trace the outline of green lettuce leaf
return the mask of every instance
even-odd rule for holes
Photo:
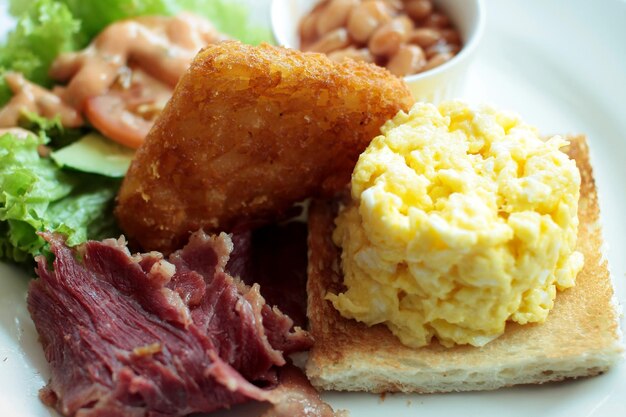
[[[74,18],[66,5],[52,0],[37,0],[22,14],[14,30],[8,34],[6,41],[0,48],[0,73],[7,70],[20,72],[24,74],[26,78],[36,83],[47,87],[51,85],[51,81],[47,74],[52,61],[62,52],[77,49],[76,37],[79,33],[80,23]],[[11,95],[3,77],[0,77],[0,106],[7,102]]]
[[[84,130],[64,130],[56,120],[50,120],[29,114],[26,127],[41,134],[22,139],[10,134],[0,135],[0,260],[24,262],[39,254],[49,255],[47,244],[36,234],[42,230],[66,234],[69,244],[77,244],[87,239],[98,239],[114,236],[119,233],[112,215],[112,203],[121,180],[92,174],[63,170],[50,159],[39,157],[38,148],[45,144],[58,148],[73,142],[85,134]],[[9,0],[12,14],[17,17],[17,25],[0,46],[0,106],[4,105],[12,95],[1,74],[6,71],[20,71],[28,79],[49,88],[53,83],[47,75],[51,63],[61,52],[83,49],[104,27],[117,20],[148,14],[173,15],[185,10],[207,18],[221,31],[245,42],[255,44],[272,39],[269,29],[251,25],[246,6],[236,0]]]
[[[47,213],[52,230],[65,234],[67,238],[67,244],[73,246],[84,242],[89,239],[100,240],[106,238],[119,236],[120,232],[112,213],[114,200],[118,188],[119,182],[109,180],[101,176],[80,174],[81,181],[72,191],[69,195],[62,199],[52,202]]]
[[[37,148],[45,143],[45,137],[32,135],[26,138],[18,138],[8,133],[0,136],[0,259],[21,262],[39,254],[49,255],[47,244],[36,233],[42,231],[60,232],[66,235],[69,244],[74,245],[83,242],[89,238],[101,238],[103,233],[113,233],[112,203],[119,185],[118,181],[99,176],[79,173],[69,175],[56,166],[50,159],[40,157]]]
[[[67,128],[62,126],[60,117],[48,118],[39,115],[33,112],[26,112],[20,122],[20,127],[46,137],[48,140],[47,146],[51,148],[56,149],[68,146],[74,143],[84,136],[91,129],[87,127],[75,128]]]
[[[238,0],[48,0],[44,3],[54,2],[66,6],[76,20],[80,22],[80,29],[76,38],[79,48],[83,47],[109,24],[122,19],[145,15],[173,15],[182,11],[187,11],[206,18],[212,22],[220,31],[244,42],[252,44],[257,44],[263,41],[271,42],[273,38],[269,28],[253,25],[250,20],[250,14],[245,3]],[[41,3],[41,0],[10,0],[11,4],[10,11],[15,16],[20,16],[31,9],[33,4]]]
[[[18,20],[16,28],[9,34],[6,42],[0,46],[0,73],[9,70],[23,73],[27,79],[44,86],[49,87],[52,83],[47,74],[52,61],[62,52],[76,50],[83,48],[108,25],[118,20],[144,15],[173,15],[185,10],[207,18],[215,25],[218,30],[244,42],[254,44],[274,41],[269,28],[255,25],[251,23],[246,5],[236,0],[10,0],[10,11]],[[4,105],[12,95],[4,79],[0,76],[0,106]]]
[[[62,148],[52,153],[51,157],[59,166],[71,168],[79,171],[97,174],[109,177],[120,178],[124,177],[130,165],[135,153],[134,150],[123,146],[97,133],[92,132],[70,145]]]
[[[267,27],[255,25],[251,20],[249,10],[245,3],[235,0],[176,0],[171,2],[176,5],[173,9],[174,13],[183,10],[188,11],[206,18],[213,23],[219,31],[248,44],[257,45],[262,42],[274,43],[273,36],[270,29]]]
[[[62,3],[68,8],[76,19],[81,22],[79,40],[82,47],[89,43],[89,41],[99,33],[107,26],[115,21],[136,16],[156,14],[169,14],[169,1],[165,0],[60,0],[56,1]],[[18,3],[24,0],[12,0]]]

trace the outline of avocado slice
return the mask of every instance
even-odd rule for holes
[[[117,178],[124,177],[135,152],[134,150],[120,145],[95,132],[91,132],[77,141],[52,153],[51,157],[59,167],[71,168],[79,171],[98,174],[105,176]]]

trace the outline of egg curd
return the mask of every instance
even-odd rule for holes
[[[544,142],[534,128],[521,121],[516,115],[495,110],[486,106],[473,108],[458,100],[438,105],[418,103],[407,114],[402,112],[383,126],[381,133],[360,157],[352,176],[352,202],[340,210],[332,240],[342,249],[345,292],[326,296],[342,315],[371,325],[383,323],[406,345],[416,347],[427,345],[434,336],[444,345],[463,344],[482,346],[502,334],[508,320],[522,324],[544,321],[553,305],[557,291],[572,287],[583,264],[583,255],[576,251],[580,174],[573,160],[559,149],[568,143],[558,135]]]

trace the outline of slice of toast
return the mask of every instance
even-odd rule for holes
[[[339,249],[333,244],[331,236],[338,204],[318,201],[312,204],[309,214],[308,314],[315,344],[309,355],[305,372],[317,389],[375,392],[420,392],[424,393],[494,389],[519,384],[531,384],[595,375],[605,371],[621,358],[623,349],[616,302],[606,260],[601,253],[602,239],[599,221],[599,207],[585,136],[569,137],[571,143],[566,151],[576,162],[582,177],[579,213],[578,250],[585,255],[585,266],[578,275],[574,287],[558,293],[554,308],[545,323],[522,326],[509,322],[505,334],[483,347],[461,346],[446,348],[436,342],[419,349],[405,347],[384,325],[370,327],[357,321],[343,318],[324,297],[328,291],[338,292],[342,290],[342,278]]]

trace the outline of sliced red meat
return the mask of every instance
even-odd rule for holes
[[[242,231],[234,233],[232,238],[234,245],[233,255],[226,266],[226,270],[233,276],[238,276],[248,284],[257,283],[261,286],[263,296],[266,300],[268,305],[276,305],[293,320],[296,325],[306,328],[306,304],[307,300],[306,291],[308,247],[307,243],[307,224],[302,222],[293,221],[288,223],[267,225],[254,230]]]
[[[170,256],[168,260],[155,253],[131,256],[122,242],[112,240],[85,243],[78,251],[68,248],[59,237],[45,235],[55,256],[54,269],[50,271],[44,257],[37,258],[39,279],[31,283],[28,299],[28,307],[38,332],[51,368],[51,381],[40,397],[66,416],[94,417],[137,416],[154,417],[181,416],[197,412],[206,412],[250,400],[274,401],[269,392],[258,387],[273,385],[276,381],[275,368],[285,363],[283,353],[310,348],[311,340],[307,333],[293,327],[289,318],[266,305],[256,286],[249,287],[223,271],[233,247],[228,235],[212,236],[197,231],[186,247]]]
[[[299,416],[322,417],[349,417],[348,411],[335,411],[326,403],[321,398],[319,394],[311,384],[301,370],[292,364],[288,364],[280,369],[279,374],[279,386],[271,392],[273,406],[260,417],[292,417]]]

